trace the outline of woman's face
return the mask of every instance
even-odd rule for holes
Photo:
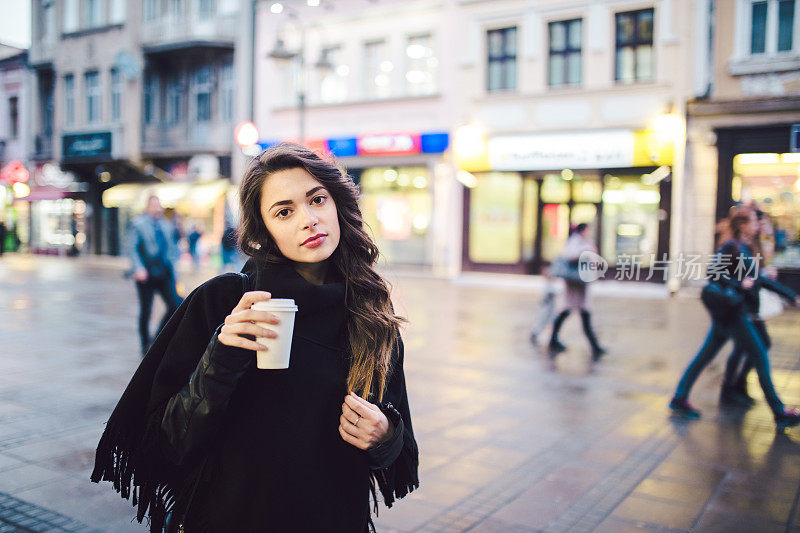
[[[327,260],[338,246],[340,239],[340,230],[335,203],[329,192],[310,174],[302,168],[294,168],[275,172],[267,177],[262,187],[261,206],[260,211],[267,230],[284,256],[291,261],[302,263],[318,263]]]

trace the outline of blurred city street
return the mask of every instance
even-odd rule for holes
[[[776,436],[772,419],[755,380],[749,388],[759,402],[747,412],[719,408],[717,398],[724,361],[721,356],[698,382],[691,400],[704,413],[700,422],[671,421],[666,406],[681,372],[702,341],[709,321],[697,298],[691,293],[669,298],[650,298],[646,289],[620,298],[605,290],[594,299],[596,328],[609,353],[594,366],[577,317],[567,320],[562,339],[570,348],[553,363],[528,342],[528,335],[540,294],[533,288],[459,282],[386,271],[394,286],[395,307],[407,316],[405,368],[415,430],[420,449],[420,488],[388,509],[382,506],[376,524],[378,532],[443,531],[505,532],[542,531],[799,531],[800,429]],[[131,521],[135,511],[113,491],[110,483],[89,483],[95,447],[106,420],[140,360],[136,327],[137,304],[132,281],[122,278],[125,263],[117,258],[64,258],[7,254],[0,261],[0,326],[4,343],[0,363],[0,531],[146,531],[146,527]],[[774,343],[770,356],[776,388],[789,407],[800,404],[799,312],[790,310],[768,322]],[[181,278],[189,289],[214,273],[200,272]]]

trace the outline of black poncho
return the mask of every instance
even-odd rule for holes
[[[348,365],[344,282],[335,279],[335,271],[320,287],[307,282],[288,264],[249,263],[244,267],[248,275],[227,274],[213,278],[193,292],[170,320],[137,370],[111,417],[98,447],[92,481],[111,480],[123,497],[128,498],[133,487],[133,504],[138,506],[137,518],[151,517],[151,531],[160,531],[169,512],[182,521],[188,531],[365,531],[370,522],[369,495],[377,483],[387,506],[418,486],[418,456],[411,423],[404,378],[402,341],[396,345],[383,402],[392,404],[401,415],[393,442],[365,452],[341,440],[338,430]],[[226,346],[216,341],[216,332],[246,290],[269,290],[274,298],[292,298],[298,304],[289,370],[256,370],[254,352]],[[172,425],[169,401],[187,385],[202,355],[210,350],[230,361],[243,362],[243,372],[226,405],[219,423],[204,432],[205,436],[177,465],[163,428]]]

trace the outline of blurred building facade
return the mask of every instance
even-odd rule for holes
[[[386,261],[396,264],[414,265],[447,270],[454,265],[460,220],[459,207],[451,201],[456,193],[449,148],[453,125],[457,123],[457,65],[451,59],[457,56],[460,40],[459,29],[453,22],[459,2],[385,1],[350,0],[313,6],[306,2],[286,2],[280,13],[265,2],[259,6],[256,40],[255,85],[256,103],[255,119],[263,147],[283,140],[302,141],[320,151],[333,153],[361,186],[363,215]]]
[[[687,216],[691,223],[683,235],[688,249],[706,253],[713,246],[715,222],[726,216],[734,202],[754,202],[768,214],[774,226],[774,238],[767,239],[766,254],[774,253],[771,262],[779,268],[780,278],[794,287],[800,287],[800,155],[798,144],[800,124],[800,2],[783,0],[752,1],[737,0],[726,2],[706,2],[709,39],[706,46],[708,62],[700,67],[698,97],[688,102],[687,143]]]
[[[26,188],[31,174],[26,167],[28,147],[27,145],[29,120],[27,115],[29,79],[27,69],[27,50],[0,44],[0,118],[0,174],[0,222],[3,228],[0,232],[0,250],[15,250],[22,230],[24,239],[25,226],[19,225],[19,213],[11,205],[14,193],[14,186]]]
[[[53,225],[52,217],[75,218],[72,231],[84,250],[108,254],[121,254],[127,221],[143,208],[147,195],[154,193],[184,218],[196,220],[221,237],[226,193],[230,184],[233,126],[240,113],[235,93],[234,57],[238,46],[247,36],[236,30],[249,13],[239,6],[250,4],[241,0],[147,0],[141,3],[123,0],[33,0],[32,5],[32,43],[29,62],[34,74],[32,117],[34,174],[59,175],[57,187],[50,185],[29,198],[32,234]],[[31,249],[63,249],[64,239],[47,239],[46,231],[40,243],[32,236]]]
[[[338,156],[362,185],[364,214],[389,262],[422,265],[449,276],[465,270],[537,273],[562,250],[571,224],[585,222],[592,225],[599,250],[613,264],[617,255],[640,255],[643,268],[673,249],[673,198],[682,180],[684,103],[692,92],[692,71],[685,68],[696,30],[690,0],[594,1],[455,0],[438,2],[369,2],[353,0],[325,10],[290,1],[280,14],[264,7],[259,13],[256,75],[257,121],[264,144],[300,137]],[[426,152],[424,138],[437,133],[447,134],[442,153]]]
[[[511,1],[465,1],[457,24],[464,29],[465,44],[459,52],[460,86],[466,88],[461,105],[468,119],[454,143],[458,166],[472,174],[464,194],[463,261],[464,269],[537,274],[562,251],[572,225],[587,223],[592,227],[596,245],[612,268],[621,258],[634,257],[643,270],[653,266],[675,249],[675,208],[683,178],[683,107],[691,89],[691,71],[684,66],[691,55],[694,29],[690,0],[580,2],[565,0],[546,0],[534,3]]]

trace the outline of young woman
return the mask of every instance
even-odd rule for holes
[[[771,250],[766,245],[772,232],[772,227],[768,216],[754,206],[737,206],[738,210],[733,213],[740,213],[749,217],[752,225],[752,217],[756,217],[758,224],[758,229],[754,235],[749,238],[747,245],[757,262],[757,266],[762,274],[759,278],[761,287],[777,294],[792,304],[797,298],[797,294],[789,288],[776,281],[777,271],[774,267],[765,267],[764,263],[772,256]],[[728,358],[720,394],[720,402],[724,404],[746,407],[752,406],[755,402],[749,395],[747,391],[747,376],[752,367],[752,361],[746,357],[743,349],[739,344],[735,344],[734,348]],[[760,317],[760,292],[759,297],[750,299],[748,311],[752,322],[767,350],[771,347],[771,340],[767,330],[765,321]]]
[[[403,372],[403,347],[398,328],[403,319],[393,313],[387,283],[372,269],[379,252],[364,230],[354,182],[343,172],[305,147],[284,143],[265,151],[251,161],[240,187],[241,220],[239,246],[250,257],[241,274],[221,274],[195,290],[176,312],[139,367],[111,417],[97,449],[93,481],[110,480],[125,499],[132,492],[139,522],[148,514],[151,531],[300,531],[363,532],[372,527],[368,495],[376,496],[376,483],[387,506],[418,487],[418,454],[412,428]],[[289,369],[260,371],[255,365],[256,337],[275,337],[275,331],[257,324],[277,324],[275,315],[250,309],[253,302],[292,297],[297,305]]]
[[[715,356],[730,337],[741,350],[746,353],[749,361],[756,370],[765,397],[773,413],[778,432],[800,423],[800,413],[793,410],[785,410],[772,382],[769,368],[768,349],[751,316],[754,310],[758,310],[758,290],[765,282],[758,273],[751,250],[748,244],[758,231],[759,224],[754,212],[735,213],[730,219],[730,230],[732,238],[724,243],[717,252],[714,264],[708,269],[712,282],[741,293],[741,303],[731,304],[730,308],[723,310],[710,310],[712,321],[711,328],[703,345],[684,373],[669,406],[675,414],[688,418],[699,419],[700,413],[687,401],[691,388],[701,372]]]
[[[558,339],[560,329],[572,310],[577,310],[580,314],[584,333],[591,346],[593,360],[597,361],[606,351],[599,343],[591,325],[591,314],[588,308],[586,294],[586,282],[565,277],[565,308],[555,317],[549,347],[551,357],[567,349]],[[590,227],[585,223],[580,223],[573,230],[560,256],[569,263],[577,263],[581,254],[586,251],[597,253],[597,249],[590,237]]]

